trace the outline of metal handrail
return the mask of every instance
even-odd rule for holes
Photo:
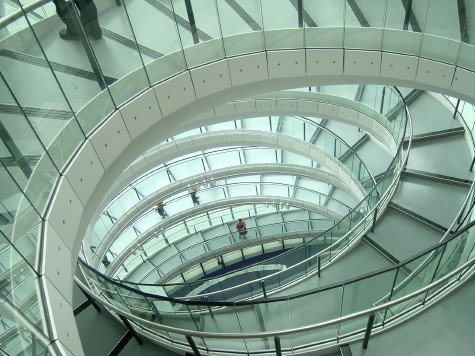
[[[143,181],[147,177],[157,172],[160,172],[174,166],[199,157],[205,157],[210,156],[224,152],[236,150],[251,149],[269,149],[266,147],[261,147],[247,146],[243,147],[226,149],[220,149],[216,151],[193,155],[193,156],[173,161],[169,164],[163,165],[163,167],[158,167],[146,173],[129,184],[125,187],[115,196],[104,210],[104,211],[123,194],[137,183]],[[359,159],[366,171],[370,176],[374,184],[377,184],[371,172],[366,165],[353,148],[349,145],[339,136],[327,128],[309,118],[300,116],[291,116],[296,119],[318,127],[320,129],[326,132],[337,139],[350,151],[354,153]],[[156,146],[140,157],[142,159],[146,156],[150,155],[157,146]],[[336,157],[334,158],[338,159],[340,158]],[[173,140],[169,142],[176,141]]]
[[[411,299],[428,291],[442,284],[456,275],[469,268],[475,264],[475,257],[468,261],[453,271],[436,281],[414,292],[402,297],[375,307],[341,317],[335,318],[327,321],[296,328],[269,332],[235,333],[215,333],[205,332],[176,328],[157,323],[151,322],[126,312],[105,300],[100,298],[100,302],[117,313],[129,319],[150,327],[169,332],[173,332],[178,334],[212,338],[228,338],[232,339],[239,338],[258,338],[285,335],[312,330],[332,325],[374,313],[391,307]],[[97,298],[97,295],[90,290],[76,275],[75,282],[89,294],[92,298]],[[209,302],[199,304],[203,305],[220,305],[220,302]],[[243,305],[252,303],[235,302],[229,305]],[[467,225],[467,229],[473,226],[475,222],[470,223],[472,224]],[[281,300],[287,300],[291,298],[281,298]],[[342,286],[349,282],[343,282]],[[391,269],[396,268],[391,265]],[[178,300],[174,302],[184,302]],[[397,267],[402,264],[400,262]],[[464,228],[463,232],[467,231]]]
[[[20,5],[21,7],[8,15],[1,18],[0,19],[0,28],[5,27],[9,25],[18,20],[24,16],[24,14],[29,13],[46,4],[52,1],[50,0],[36,0],[31,2],[26,5]]]
[[[412,124],[409,112],[406,105],[405,107],[406,121],[405,120],[404,130],[400,131],[404,133],[409,124],[411,132],[409,143],[407,147],[407,151],[404,159],[404,163],[400,166],[396,176],[400,176],[404,166],[407,161],[408,157],[408,153],[410,149],[412,142]],[[363,223],[365,222],[367,217],[372,215],[373,213],[379,206],[383,200],[386,195],[380,199],[378,203],[368,212],[364,219],[362,219],[344,236],[339,239],[335,244],[336,244],[346,238],[347,235],[351,233]],[[379,184],[378,183],[367,195],[354,209],[345,216],[339,221],[342,221],[352,214],[352,212],[359,208],[362,203],[376,190]],[[404,142],[404,135],[401,135],[401,139],[398,147],[396,152],[402,153],[402,146]],[[392,160],[389,166],[390,168],[401,156],[396,155]],[[395,86],[394,90],[395,89],[405,105],[404,99],[402,95],[399,90]],[[314,256],[312,256],[303,261],[296,264],[291,267],[292,268],[306,262]],[[301,248],[307,245],[315,239],[315,238],[307,242],[296,248]],[[274,276],[277,273],[275,273],[262,278],[266,279]],[[331,246],[318,253],[322,254],[331,248]],[[389,188],[393,187],[396,181],[393,181],[387,191],[389,193]],[[235,287],[238,287],[252,283],[251,281]],[[291,252],[291,250],[282,254],[282,256]],[[270,259],[259,262],[261,263],[268,262]],[[389,173],[386,171],[382,179]],[[217,293],[209,293],[209,295]],[[195,298],[200,296],[194,296]],[[329,230],[333,229],[334,227],[330,229]]]
[[[352,208],[338,199],[331,197],[326,194],[313,190],[309,188],[296,186],[292,184],[289,184],[277,182],[239,182],[235,183],[227,183],[222,185],[209,187],[200,190],[200,192],[209,191],[217,189],[223,189],[223,187],[228,187],[244,185],[273,185],[296,189],[300,189],[307,192],[315,193],[319,195],[327,198],[339,204],[343,207],[351,211]],[[180,200],[189,198],[188,194],[184,194],[167,202],[168,205],[175,202]],[[269,196],[270,199],[274,199],[285,198],[279,196]],[[140,218],[146,217],[153,212],[149,211]],[[127,229],[134,224],[141,220],[137,218]],[[96,254],[96,258],[102,258],[102,256],[97,256]],[[124,230],[120,233],[123,233],[128,230]],[[157,230],[160,226],[156,225]],[[117,238],[121,235],[119,235],[114,238]],[[98,246],[102,245],[99,242]],[[153,239],[153,236],[149,237]],[[111,243],[108,249],[110,249]]]

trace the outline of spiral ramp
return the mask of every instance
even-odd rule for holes
[[[215,124],[272,115],[277,136],[290,134],[284,128],[294,114],[299,117],[313,108],[300,104],[324,96],[342,97],[387,116],[402,109],[389,100],[386,107],[382,89],[371,89],[379,82],[398,86],[406,100],[413,124],[412,146],[398,186],[386,208],[376,213],[379,219],[371,232],[371,215],[363,221],[367,231],[316,273],[315,268],[298,281],[269,292],[269,299],[298,294],[355,279],[397,265],[398,278],[412,276],[428,255],[423,255],[407,265],[403,262],[440,242],[447,230],[454,235],[470,223],[473,143],[471,139],[473,68],[469,58],[472,18],[470,1],[385,2],[347,1],[319,4],[308,1],[241,1],[205,2],[176,1],[170,2],[152,1],[102,2],[98,4],[103,40],[60,41],[56,33],[62,26],[51,5],[42,0],[19,6],[15,1],[1,4],[6,11],[0,56],[3,85],[1,113],[3,149],[2,158],[2,268],[2,352],[8,355],[25,354],[152,354],[169,355],[189,353],[191,344],[183,335],[173,334],[174,341],[157,346],[142,335],[131,341],[139,327],[110,314],[100,296],[93,297],[103,310],[98,314],[76,283],[70,292],[81,240],[91,236],[90,226],[119,191],[157,163],[147,157],[136,163],[136,158],[151,152],[159,142],[180,140],[184,132],[201,127],[211,138]],[[226,354],[230,344],[237,353],[286,354],[395,354],[434,355],[451,353],[470,354],[474,345],[465,336],[474,324],[467,317],[472,309],[469,297],[474,288],[468,265],[457,281],[468,281],[437,304],[400,325],[412,312],[394,319],[407,305],[384,309],[390,330],[377,320],[368,349],[360,349],[368,314],[358,318],[358,335],[320,346],[299,347],[324,330],[252,339],[201,343],[199,336],[192,336],[201,354]],[[358,121],[359,128],[348,125],[349,115],[332,115],[323,104],[311,118],[351,146],[378,183],[395,152],[395,146],[384,149],[385,134]],[[237,314],[240,333],[282,330],[272,324],[293,328],[322,321],[313,317],[329,308],[319,300],[286,304],[292,311],[263,304]],[[336,215],[315,215],[304,196],[297,207],[281,197],[276,205],[272,189],[254,202],[269,208],[292,206],[275,213],[285,226],[300,209],[320,223],[325,218],[338,222]],[[218,333],[226,330],[218,320],[223,311],[209,311],[188,320],[170,319],[171,326]],[[368,188],[363,180],[351,188],[325,183],[325,202],[355,207],[357,188]],[[375,307],[381,301],[370,298],[382,284],[359,284],[352,298],[366,298]],[[447,262],[443,254],[432,273],[447,272],[463,263],[455,251]],[[391,292],[400,297],[423,287],[426,278],[419,276]],[[369,308],[366,302],[343,303],[350,293],[330,301],[335,309],[348,307],[354,312]],[[250,235],[274,218],[268,213],[249,217]],[[304,161],[295,144],[292,152],[282,154],[295,163]],[[319,36],[343,28],[341,39],[319,40]],[[339,337],[351,330],[354,320],[339,324]],[[243,153],[242,145],[230,138],[231,147],[241,146],[240,157],[250,160],[257,155]],[[92,265],[107,275],[102,254]],[[320,133],[312,144],[329,151]],[[270,183],[269,176],[261,168],[258,183]],[[157,43],[151,34],[158,31],[167,35]],[[332,247],[325,243],[312,250],[312,254]],[[346,149],[332,155],[343,163]],[[307,89],[279,93],[275,90],[303,87]],[[312,169],[321,165],[306,157]],[[78,269],[77,283],[86,282]],[[259,291],[252,299],[268,298]],[[210,203],[202,192],[202,207]],[[208,228],[201,236],[217,234]],[[414,40],[411,50],[406,46],[408,39]],[[432,298],[425,298],[423,304],[432,305]],[[444,97],[437,91],[465,101]],[[464,263],[471,257],[463,251]],[[331,317],[345,315],[342,309]],[[231,105],[236,112],[225,113]],[[264,107],[272,101],[276,108]],[[325,62],[324,70],[315,64]],[[201,146],[202,153],[212,147]],[[247,144],[258,147],[257,140]],[[234,226],[229,218],[226,228]],[[90,252],[89,240],[84,251]],[[381,27],[388,29],[383,37]]]

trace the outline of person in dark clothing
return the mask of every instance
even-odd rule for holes
[[[80,15],[80,21],[84,28],[85,33],[95,39],[102,39],[102,32],[98,20],[98,12],[93,0],[74,0],[74,3],[64,0],[52,0],[56,7],[56,12],[66,26],[66,29],[60,30],[59,34],[62,39],[80,39],[82,36],[82,32],[73,7],[75,6],[79,9]]]
[[[199,198],[197,196],[197,190],[199,190],[195,187],[190,187],[188,191],[191,197],[194,206],[195,204],[195,206],[199,205]]]
[[[168,216],[164,209],[165,203],[163,202],[159,202],[155,207],[155,208],[157,212],[163,219],[167,217]]]

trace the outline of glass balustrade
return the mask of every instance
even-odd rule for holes
[[[285,206],[289,206],[289,200],[299,202],[302,206],[306,202],[312,205],[317,209],[322,206],[324,212],[327,209],[338,216],[343,216],[349,213],[356,202],[351,198],[346,202],[342,202],[330,196],[308,188],[275,182],[252,182],[226,183],[217,181],[215,186],[200,190],[199,197],[200,205],[195,208],[193,202],[188,193],[178,195],[170,198],[164,208],[166,216],[180,215],[180,219],[184,219],[180,224],[180,230],[176,231],[178,227],[171,228],[168,224],[166,219],[161,218],[153,208],[134,220],[129,226],[123,228],[110,244],[109,250],[112,258],[126,249],[143,233],[155,230],[162,230],[161,234],[168,239],[170,243],[184,237],[184,233],[191,231],[200,232],[200,227],[195,225],[203,225],[201,221],[195,222],[192,218],[194,214],[206,210],[205,220],[210,220],[207,216],[215,210],[207,205],[221,201],[221,206],[229,205],[228,199],[247,197],[251,200],[253,196],[261,196],[269,200],[269,204]],[[218,226],[224,225],[223,216],[221,220],[213,219]],[[236,219],[228,216],[225,222],[229,223]],[[259,215],[256,211],[252,216],[248,211],[249,218]],[[181,217],[182,210],[186,212],[186,217]],[[230,201],[232,204],[239,205],[240,203]],[[280,198],[289,199],[281,202]]]
[[[302,243],[302,238],[290,239],[284,235],[296,236],[298,232],[308,236],[314,235],[319,231],[324,231],[334,225],[334,221],[316,213],[287,206],[266,208],[266,206],[256,204],[251,209],[241,206],[229,209],[229,214],[224,214],[218,219],[209,219],[207,213],[194,219],[187,220],[183,223],[153,233],[152,238],[147,242],[142,242],[143,246],[137,247],[130,252],[130,247],[127,252],[128,257],[121,263],[122,268],[115,273],[123,280],[134,281],[132,276],[124,277],[134,268],[143,265],[144,259],[148,259],[154,264],[159,276],[165,271],[164,266],[174,257],[178,258],[175,268],[190,260],[198,258],[202,254],[226,247],[230,248],[239,241],[239,236],[234,227],[237,215],[245,219],[247,227],[246,241],[260,241],[281,239],[286,241],[286,249]],[[150,266],[146,265],[141,268],[143,274],[143,269],[150,270]],[[172,256],[165,250],[172,248]],[[141,281],[149,276],[150,271]],[[194,226],[192,222],[198,222]],[[155,255],[160,252],[159,256]]]
[[[378,2],[358,2],[364,16],[357,15],[349,2],[342,0],[302,1],[302,12],[290,2],[265,0],[257,1],[237,1],[233,8],[229,2],[189,1],[195,21],[191,27],[186,1],[139,2],[134,0],[125,0],[119,8],[114,1],[98,1],[99,22],[102,27],[103,39],[93,39],[88,31],[81,25],[80,41],[64,41],[59,36],[59,30],[64,28],[51,2],[26,0],[19,2],[2,2],[0,6],[0,50],[2,109],[1,124],[10,137],[6,141],[15,145],[1,144],[2,159],[1,170],[2,192],[8,192],[1,199],[2,219],[8,222],[0,226],[6,245],[17,246],[21,260],[35,271],[39,270],[41,226],[54,185],[76,150],[86,137],[117,108],[141,91],[189,68],[223,58],[265,50],[305,48],[340,48],[384,51],[424,57],[452,64],[470,70],[474,69],[473,31],[470,26],[459,26],[458,10],[455,2],[422,0],[405,5],[398,0],[389,0]],[[265,340],[256,338],[256,345],[231,340],[207,339],[205,344],[212,349],[222,349],[228,343],[240,350],[254,349]],[[9,339],[16,350],[26,350],[34,343],[39,354],[41,341],[24,331]],[[303,331],[301,339],[281,338],[285,349],[297,346],[313,333]],[[221,330],[236,330],[242,327],[237,315]],[[404,120],[394,120],[395,132],[403,133]],[[465,1],[467,18],[471,20],[473,1]],[[389,187],[391,181],[389,173],[380,184]],[[79,11],[74,7],[74,20],[80,24]],[[287,309],[292,301],[287,300],[278,307]],[[397,172],[398,163],[393,164],[391,173]],[[325,329],[330,334],[340,326]],[[12,290],[21,289],[19,285],[11,284]],[[375,194],[370,197],[374,203],[379,197]],[[41,298],[34,296],[35,303],[40,304]],[[42,319],[41,313],[32,312],[37,318]],[[29,317],[32,324],[38,323],[34,317]],[[165,36],[154,36],[157,30]],[[18,305],[26,299],[18,297]],[[167,336],[180,337],[176,332]],[[8,260],[2,261],[3,265],[9,266]],[[282,327],[291,326],[288,320]],[[242,317],[249,309],[242,309]],[[394,312],[387,309],[385,315]]]
[[[289,335],[301,345],[309,346],[363,334],[366,328],[368,315],[354,317],[323,327],[316,328],[309,333],[306,328],[321,322],[326,322],[379,306],[381,308],[375,314],[375,328],[382,327],[397,318],[427,303],[440,291],[454,283],[464,275],[462,271],[427,291],[411,297],[412,293],[427,287],[463,265],[474,257],[473,222],[469,222],[457,233],[433,247],[413,257],[394,266],[387,267],[368,275],[349,280],[342,283],[283,297],[263,296],[264,290],[268,290],[268,284],[255,283],[250,301],[223,302],[215,300],[209,304],[196,301],[192,298],[186,302],[175,298],[155,295],[118,283],[99,273],[82,262],[86,275],[111,303],[122,307],[127,306],[127,312],[148,320],[154,318],[158,324],[174,325],[173,320],[179,317],[181,328],[191,332],[216,333],[216,338],[203,337],[207,345],[214,345],[212,350],[220,351],[242,352],[237,343],[218,334],[229,333],[243,334],[246,341],[249,334],[255,332],[265,334],[290,328]],[[265,333],[262,329],[242,328],[242,323],[252,323],[259,308],[266,326]],[[215,281],[219,285],[220,297],[224,299],[226,291],[222,287],[226,280]],[[179,342],[180,338],[161,334],[162,338],[175,340]],[[252,352],[260,351],[258,342],[253,338],[250,343],[257,343]],[[196,329],[195,323],[205,324],[205,329]],[[306,305],[310,314],[306,319],[303,311]],[[282,324],[278,320],[290,320],[290,324]],[[397,302],[386,308],[385,303]],[[208,320],[214,320],[208,327]]]
[[[265,260],[265,263],[278,265],[285,259],[287,268],[288,260],[298,261],[284,271],[275,273],[257,280],[251,280],[238,286],[230,287],[226,296],[222,291],[212,292],[205,295],[199,295],[199,297],[208,297],[217,296],[221,298],[226,297],[239,300],[243,298],[251,297],[256,293],[255,291],[261,280],[265,280],[268,285],[276,289],[288,284],[289,281],[293,282],[299,278],[303,278],[317,270],[318,266],[329,264],[333,260],[350,245],[354,238],[361,231],[374,222],[371,215],[366,216],[362,215],[358,209],[371,202],[377,205],[380,196],[371,194],[377,192],[376,187],[358,206],[335,225],[330,231],[346,231],[350,230],[352,234],[329,239],[332,244],[321,251],[309,251],[312,247],[312,243],[321,243],[318,238],[313,238],[299,246],[277,257]],[[400,161],[401,156],[397,155],[393,160],[389,169],[378,184],[385,190],[392,185],[394,187],[393,178],[400,166]],[[162,286],[147,285],[148,290],[153,289],[155,294],[168,290]],[[180,286],[181,291],[189,289],[190,293],[194,290],[193,286],[199,286],[201,282],[192,284],[186,282],[186,287]],[[210,269],[220,269],[220,264],[216,261],[209,261]],[[190,274],[195,278],[200,277],[204,272],[191,271]],[[254,249],[254,254],[263,254],[260,246]],[[181,263],[180,257],[174,257],[178,259],[173,264]],[[178,288],[172,284],[170,289],[174,291]],[[402,141],[399,152],[402,152]],[[292,254],[299,257],[293,259]],[[306,257],[302,262],[302,256]],[[140,287],[135,284],[134,287]]]
[[[114,198],[104,211],[93,229],[93,239],[90,244],[96,246],[111,227],[115,223],[141,200],[159,192],[163,187],[171,183],[173,179],[185,179],[192,174],[197,176],[196,180],[193,185],[200,185],[203,179],[204,185],[210,184],[209,178],[198,176],[197,171],[203,174],[209,171],[239,165],[243,163],[249,164],[258,163],[290,163],[315,167],[316,163],[305,157],[281,150],[249,147],[241,147],[241,149],[230,150],[220,149],[211,150],[202,154],[191,154],[186,157],[167,162],[136,180]],[[222,123],[208,126],[204,129],[200,128],[200,132],[209,132],[234,129],[235,125],[242,129],[276,132],[298,138],[306,142],[316,140],[310,143],[341,160],[338,164],[345,165],[357,181],[372,183],[371,174],[358,156],[344,141],[328,130],[319,126],[310,119],[294,117],[284,120],[275,117],[273,118],[256,118]],[[364,184],[368,193],[372,189],[372,185]],[[192,138],[196,133],[197,129],[189,132]],[[180,138],[188,137],[188,133],[183,133]],[[319,137],[315,140],[314,138],[317,133]]]

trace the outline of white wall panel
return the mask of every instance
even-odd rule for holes
[[[78,153],[74,161],[74,164],[69,167],[65,174],[66,177],[82,204],[85,205],[87,202],[103,174],[104,169],[92,145],[88,139],[84,145]]]
[[[71,281],[68,277],[72,273],[71,252],[53,228],[50,223],[47,222],[45,232],[45,240],[43,252],[42,267],[42,274],[45,274],[50,281],[68,302],[70,304],[72,304],[72,286]]]
[[[455,70],[454,66],[421,58],[419,61],[419,64],[416,76],[416,80],[422,83],[445,88],[450,88],[454,74]]]
[[[293,100],[281,99],[277,101],[277,108],[281,110],[288,111],[296,111],[297,109],[297,100]]]
[[[414,80],[416,75],[419,58],[414,56],[389,53],[382,53],[381,74],[382,77],[395,78],[405,80]]]
[[[244,113],[255,112],[256,110],[256,104],[254,100],[249,100],[251,101],[241,101],[235,102],[235,106],[237,114],[238,113]]]
[[[53,323],[51,327],[54,339],[59,339],[66,348],[73,354],[77,356],[83,355],[81,342],[77,328],[72,306],[59,292],[45,276],[41,276],[41,280],[46,293],[46,309],[48,310],[48,314],[52,316]]]
[[[475,73],[464,69],[457,66],[452,84],[452,89],[459,92],[464,93],[473,93],[475,88]]]
[[[297,104],[299,113],[300,112],[308,112],[306,113],[313,112],[317,112],[318,110],[318,103],[313,101],[310,101],[298,100]]]
[[[324,103],[318,103],[318,113],[325,115],[337,116],[339,111],[339,107],[338,106]]]
[[[267,60],[266,53],[257,53],[228,59],[230,73],[231,75],[232,86],[236,86],[262,80],[268,79]]]
[[[214,109],[216,117],[217,116],[222,115],[226,115],[235,113],[236,110],[235,105],[233,102],[231,102],[224,105],[217,107]]]
[[[345,50],[344,71],[344,75],[371,76],[379,76],[380,72],[381,60],[381,52],[377,51],[367,51],[349,50]]]
[[[269,78],[276,78],[297,77],[305,75],[305,50],[289,50],[285,51],[271,51],[267,52],[268,60],[269,74]]]
[[[306,67],[307,75],[339,75],[343,74],[343,55],[344,51],[341,49],[306,49]]]
[[[76,233],[83,210],[83,206],[74,191],[65,177],[62,177],[57,191],[53,201],[51,209],[48,216],[48,220],[68,248],[72,252],[75,241]]]
[[[131,141],[131,139],[125,125],[119,110],[110,117],[98,131],[93,134],[90,140],[104,168],[107,169],[110,165],[120,154]]]
[[[275,110],[277,106],[277,101],[275,100],[256,100],[256,109],[259,113],[259,111]]]
[[[356,123],[358,119],[358,112],[357,112],[354,110],[342,107],[339,108],[338,116],[345,120]]]
[[[229,71],[227,60],[222,60],[217,62],[194,69],[190,71],[197,98],[200,98],[221,91],[231,86]]]
[[[130,102],[120,109],[123,119],[132,139],[134,139],[158,121],[162,116],[155,94],[152,88],[145,92]]]
[[[154,87],[154,89],[163,117],[194,101],[196,97],[191,77],[189,72],[185,72],[164,82]]]
[[[198,120],[205,118],[208,118],[215,117],[215,111],[214,109],[210,109],[197,115],[194,118]]]

